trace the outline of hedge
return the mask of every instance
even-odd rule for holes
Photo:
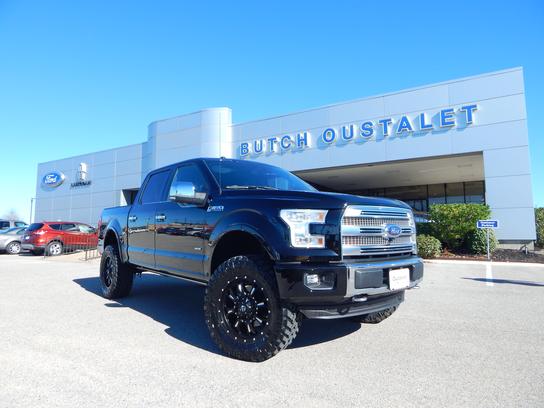
[[[480,204],[435,204],[430,206],[429,217],[432,234],[436,238],[449,249],[458,249],[464,247],[466,242],[466,238],[469,233],[476,230],[476,226],[477,220],[489,219],[491,215],[491,211],[489,206]]]
[[[468,233],[466,239],[466,247],[471,253],[476,254],[487,254],[487,235],[485,229],[476,229]],[[493,230],[490,230],[490,253],[492,253],[497,249],[498,243]]]
[[[439,240],[434,237],[427,235],[417,235],[417,245],[418,253],[421,257],[426,258],[433,258],[438,257],[441,253],[441,244]]]
[[[544,207],[539,207],[541,208],[535,208],[536,229],[537,237],[537,245],[540,247],[544,247]]]

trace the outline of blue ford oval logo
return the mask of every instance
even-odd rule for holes
[[[402,229],[399,225],[393,224],[386,224],[384,227],[384,237],[388,239],[392,239],[398,237],[402,233]]]
[[[45,174],[42,179],[42,184],[47,187],[54,188],[59,186],[64,182],[65,178],[64,174],[60,172],[51,172],[46,174]]]

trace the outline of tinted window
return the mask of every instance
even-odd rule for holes
[[[257,162],[233,160],[207,160],[206,162],[217,181],[223,189],[246,189],[255,188],[283,190],[316,191],[314,188],[293,174],[281,168]]]
[[[63,231],[68,231],[70,232],[79,231],[79,227],[78,229],[75,224],[62,224],[62,227],[61,227]]]
[[[61,230],[61,228],[62,224],[49,224],[49,227],[52,229],[57,230]]]
[[[164,198],[165,187],[168,180],[169,175],[169,171],[164,171],[151,175],[145,187],[141,200],[141,204],[151,203],[165,201]]]
[[[446,196],[447,202],[448,204],[459,203],[464,203],[465,199],[464,198],[464,190],[463,183],[448,183],[446,186]]]
[[[27,232],[31,232],[36,231],[42,228],[44,224],[42,223],[33,223],[27,228]]]
[[[9,228],[10,226],[10,225],[9,221],[0,221],[0,229],[2,229]]]
[[[465,182],[465,202],[468,203],[481,203],[481,204],[485,203],[485,199],[484,182],[482,181],[475,182]]]
[[[25,222],[17,221],[13,224],[17,227],[25,227],[27,224]]]
[[[185,165],[178,168],[174,177],[173,182],[190,182],[194,184],[196,192],[208,192],[208,187],[205,178],[196,164],[192,163],[191,164]]]

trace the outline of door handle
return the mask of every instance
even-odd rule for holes
[[[155,216],[155,220],[161,222],[165,220],[166,219],[166,215],[162,214]]]
[[[133,215],[128,217],[128,221],[132,222],[136,221],[138,217]]]

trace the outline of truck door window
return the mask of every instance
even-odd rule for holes
[[[145,187],[141,200],[141,204],[145,204],[157,202],[165,201],[165,186],[168,180],[170,172],[168,171],[164,171],[151,175]]]
[[[208,187],[205,178],[198,167],[195,163],[190,163],[177,168],[173,181],[174,182],[191,182],[195,187],[196,192],[208,192]]]

